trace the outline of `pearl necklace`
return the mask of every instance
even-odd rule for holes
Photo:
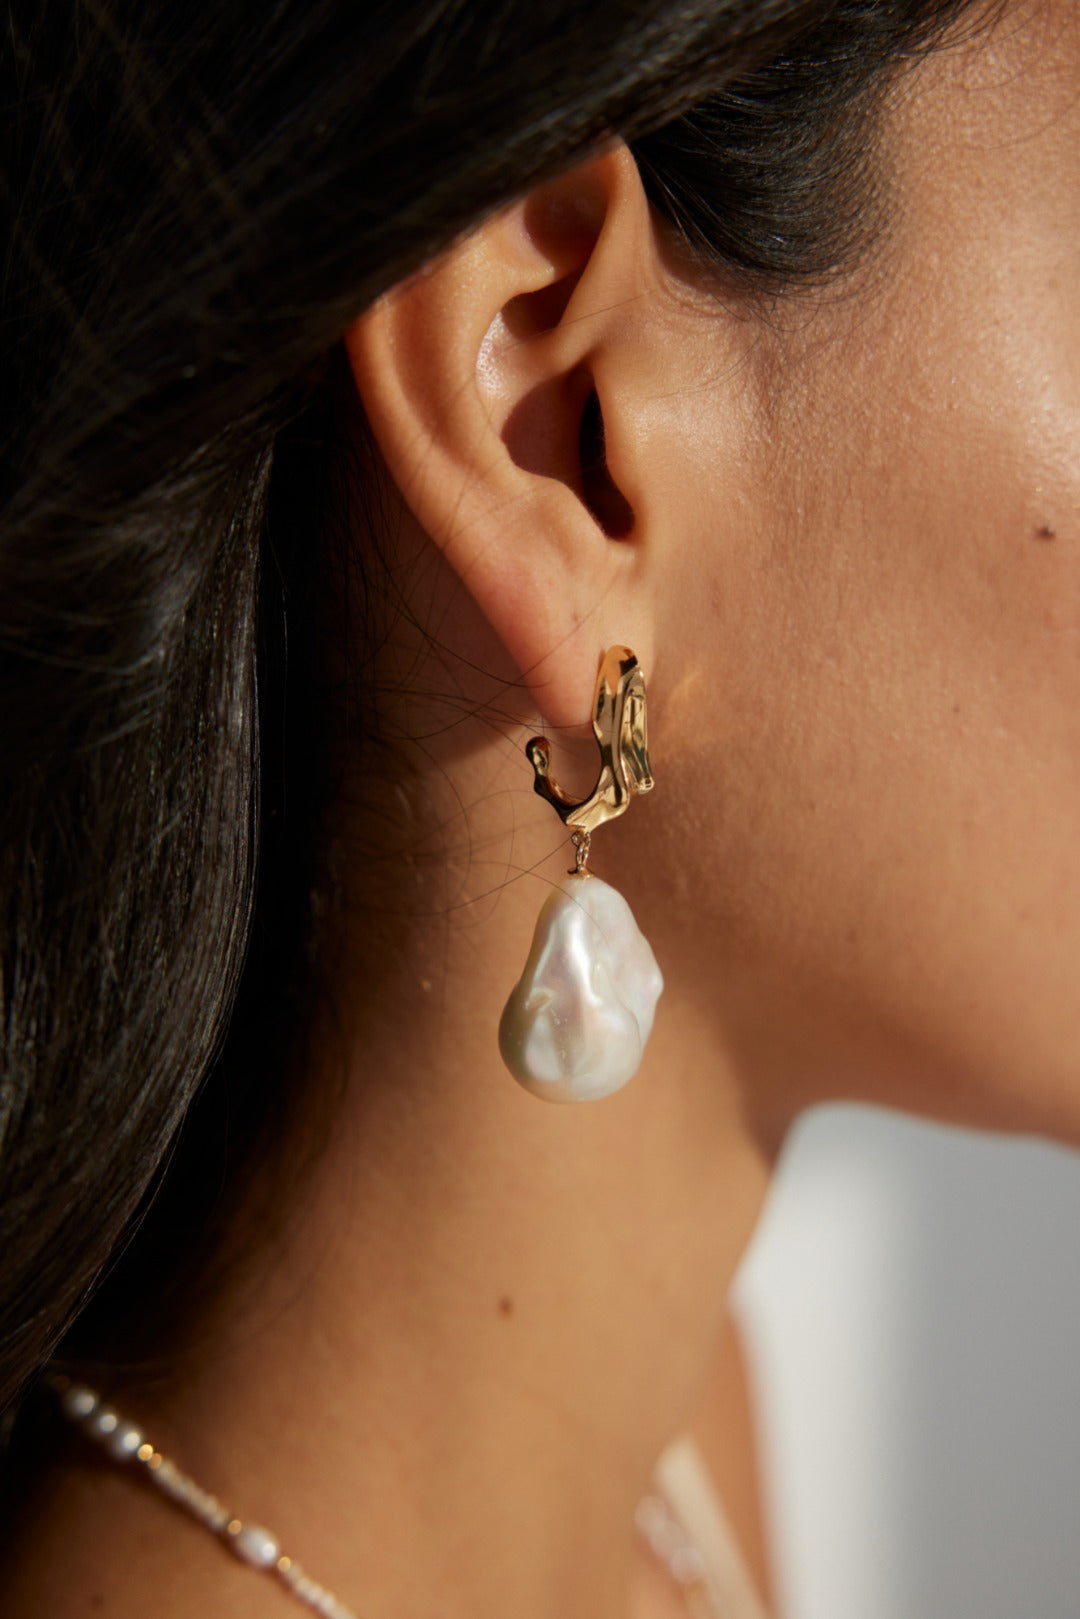
[[[59,1376],[49,1380],[64,1416],[119,1464],[137,1463],[149,1481],[165,1496],[211,1532],[245,1563],[277,1579],[294,1598],[326,1619],[358,1619],[357,1615],[330,1591],[307,1574],[296,1560],[283,1552],[276,1536],[262,1525],[240,1519],[153,1446],[138,1426],[125,1418],[92,1389]],[[709,1598],[704,1558],[686,1534],[665,1497],[653,1493],[642,1500],[635,1516],[635,1526],[655,1555],[664,1563],[689,1604],[705,1600],[714,1614],[715,1610]]]
[[[277,1578],[296,1599],[327,1619],[357,1619],[356,1615],[326,1588],[309,1576],[293,1558],[283,1552],[275,1535],[260,1525],[239,1519],[152,1445],[137,1426],[123,1417],[92,1389],[59,1378],[54,1384],[63,1414],[118,1463],[138,1463],[158,1490],[224,1542],[244,1562]]]

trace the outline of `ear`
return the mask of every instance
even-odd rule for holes
[[[589,713],[599,654],[608,644],[629,644],[651,674],[655,631],[651,579],[657,562],[646,492],[649,441],[642,401],[655,395],[655,379],[646,380],[650,310],[663,280],[654,224],[634,161],[625,146],[619,144],[486,222],[424,270],[384,296],[346,331],[345,344],[363,407],[390,474],[423,531],[438,546],[521,671],[545,720],[554,727],[578,726]]]

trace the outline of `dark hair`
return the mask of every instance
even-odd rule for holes
[[[327,360],[349,319],[485,215],[619,134],[632,141],[652,199],[715,271],[761,294],[821,280],[843,267],[885,194],[866,164],[867,126],[892,66],[937,35],[968,0],[367,0],[284,0],[257,6],[191,0],[11,0],[2,67],[5,397],[0,556],[0,879],[4,901],[0,974],[0,1406],[50,1357],[135,1229],[160,1181],[166,1186],[116,1279],[130,1290],[140,1246],[162,1276],[193,1243],[192,1170],[223,1186],[265,1118],[289,1023],[299,1027],[320,786],[319,737],[307,717],[316,670],[311,562],[323,518],[333,417]]]

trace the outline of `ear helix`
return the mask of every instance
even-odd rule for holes
[[[552,1101],[583,1101],[608,1095],[628,1082],[640,1064],[663,983],[656,961],[623,896],[588,871],[592,834],[601,824],[624,813],[634,795],[650,791],[654,785],[648,756],[644,677],[633,652],[619,646],[608,649],[601,659],[593,707],[593,729],[602,759],[595,788],[582,800],[569,799],[551,775],[549,743],[542,737],[533,737],[525,748],[535,774],[534,787],[570,829],[576,865],[542,907],[523,974],[508,1000],[499,1025],[499,1049],[510,1072],[531,1093]]]

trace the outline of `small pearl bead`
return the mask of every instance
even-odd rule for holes
[[[671,1572],[677,1583],[687,1586],[697,1585],[705,1578],[705,1564],[701,1553],[696,1547],[689,1545],[682,1545],[672,1553],[670,1564]]]
[[[103,1439],[107,1439],[111,1437],[119,1426],[120,1418],[115,1411],[107,1407],[100,1407],[89,1420],[90,1430]]]
[[[154,1473],[155,1482],[160,1490],[171,1498],[181,1502],[185,1499],[184,1478],[167,1457],[162,1457],[159,1465]]]
[[[241,1559],[256,1567],[266,1568],[275,1563],[280,1554],[280,1547],[274,1536],[267,1530],[256,1524],[244,1524],[234,1533],[230,1524],[229,1541],[234,1551]]]
[[[81,1386],[73,1386],[63,1394],[61,1404],[66,1415],[76,1421],[84,1421],[92,1415],[99,1403],[97,1395],[89,1388]]]
[[[143,1442],[143,1436],[140,1430],[131,1424],[121,1422],[107,1439],[105,1448],[119,1461],[130,1460],[139,1449]]]

